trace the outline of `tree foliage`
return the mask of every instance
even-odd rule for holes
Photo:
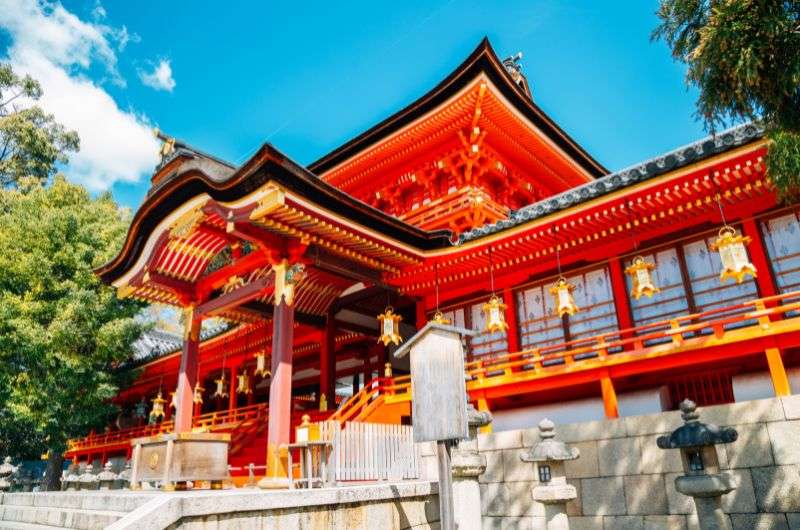
[[[767,163],[772,178],[783,196],[797,196],[800,179],[795,156],[800,148],[800,2],[775,0],[662,0],[657,14],[661,21],[653,33],[654,38],[664,40],[670,47],[674,58],[687,64],[687,82],[699,88],[700,94],[697,103],[697,114],[711,130],[730,121],[751,120],[762,124],[771,140]]]
[[[36,179],[21,179],[15,188],[0,189],[0,412],[0,453],[23,457],[37,456],[48,449],[54,454],[61,454],[68,438],[85,435],[89,429],[104,427],[116,411],[110,400],[129,376],[113,369],[131,356],[133,342],[141,335],[142,327],[133,318],[141,308],[138,303],[117,299],[113,289],[103,285],[92,269],[111,259],[123,240],[129,221],[129,214],[117,206],[108,193],[94,200],[85,189],[57,175],[50,186],[40,185]]]
[[[44,183],[55,173],[57,164],[67,162],[69,153],[79,150],[79,137],[74,131],[68,131],[49,114],[33,103],[42,96],[41,85],[29,76],[21,77],[15,74],[9,65],[0,63],[0,186],[4,187],[15,184],[25,178],[32,178]]]

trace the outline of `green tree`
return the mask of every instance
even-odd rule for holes
[[[732,120],[750,120],[761,123],[771,141],[767,161],[770,176],[784,198],[797,198],[800,193],[800,44],[800,2],[788,0],[662,0],[657,14],[661,21],[652,34],[654,39],[663,39],[670,47],[674,58],[687,64],[687,82],[697,87],[700,93],[697,103],[697,114],[711,130]]]
[[[92,269],[111,259],[123,240],[131,215],[116,205],[109,193],[93,199],[85,189],[57,175],[48,187],[33,179],[21,179],[14,188],[0,189],[0,411],[0,453],[23,457],[37,456],[48,450],[50,455],[49,475],[57,482],[67,439],[84,435],[91,429],[101,429],[113,416],[117,410],[110,400],[132,375],[115,369],[132,355],[132,343],[141,335],[142,327],[134,318],[142,306],[130,300],[118,300],[113,289],[103,285]]]
[[[10,65],[0,63],[0,186],[5,187],[16,183],[22,178],[33,178],[45,183],[55,172],[57,163],[67,163],[69,153],[79,150],[79,139],[77,133],[67,130],[55,121],[54,117],[33,103],[41,97],[42,91],[40,84],[29,76],[21,77],[15,74]]]

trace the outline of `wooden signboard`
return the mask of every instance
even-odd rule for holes
[[[394,353],[397,358],[410,354],[413,429],[415,442],[439,441],[464,439],[468,437],[468,426],[466,408],[466,393],[464,363],[464,336],[474,335],[474,331],[430,322]]]

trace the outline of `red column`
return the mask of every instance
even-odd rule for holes
[[[621,330],[633,327],[632,315],[628,296],[627,286],[624,275],[625,275],[621,262],[618,257],[613,257],[609,259],[610,277],[619,329]],[[631,334],[625,334],[624,338],[629,338]],[[631,345],[627,345],[625,349],[630,349]]]
[[[272,478],[272,483],[277,486],[286,487],[285,480],[289,475],[285,454],[281,454],[280,446],[290,442],[291,407],[293,340],[294,309],[282,296],[280,302],[275,305],[273,317],[272,370],[273,377],[270,385],[267,451],[268,481]],[[276,273],[282,272],[279,268]]]
[[[416,302],[416,326],[417,330],[421,329],[427,322],[426,312],[425,307],[424,299],[421,299]]]
[[[511,288],[505,288],[503,291],[503,302],[506,306],[505,314],[505,318],[508,325],[507,336],[508,353],[518,352],[520,350],[519,341],[519,336],[518,323],[515,297]]]
[[[326,324],[321,343],[320,356],[320,395],[324,394],[328,402],[330,410],[336,407],[333,398],[335,390],[335,335],[336,331],[334,314],[329,313],[326,320]]]
[[[231,366],[230,371],[229,394],[229,399],[228,410],[231,411],[237,407],[236,388],[237,379],[238,371],[238,366]]]
[[[772,270],[769,261],[768,255],[764,247],[762,235],[755,220],[752,217],[742,220],[742,230],[745,236],[749,236],[752,240],[748,246],[748,250],[751,261],[756,268],[757,272],[756,280],[760,296],[766,297],[778,295],[772,275]]]
[[[198,377],[198,361],[199,339],[202,317],[195,314],[193,308],[189,308],[186,313],[186,327],[184,347],[182,352],[176,394],[176,410],[174,428],[176,433],[191,432],[192,426],[193,398],[194,390]]]

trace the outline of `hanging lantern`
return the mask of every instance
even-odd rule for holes
[[[580,311],[575,302],[571,292],[576,288],[572,284],[568,283],[566,279],[562,276],[557,281],[550,289],[550,293],[554,296],[555,306],[555,314],[562,318],[565,315],[572,315]]]
[[[203,393],[205,390],[205,388],[201,387],[198,382],[197,382],[194,389],[193,399],[193,403],[198,404],[202,404],[203,402]]]
[[[216,387],[215,391],[213,394],[214,397],[223,398],[228,397],[228,394],[225,383],[225,373],[226,372],[222,371],[219,379],[215,379]]]
[[[506,304],[502,303],[498,297],[493,295],[488,302],[483,305],[482,309],[484,313],[486,322],[485,331],[490,333],[499,332],[504,332],[508,329],[508,325],[505,319]]]
[[[735,279],[737,283],[741,283],[747,275],[754,277],[757,275],[756,267],[750,262],[745,246],[750,243],[751,239],[749,236],[743,236],[736,231],[733,227],[726,225],[720,229],[718,237],[711,246],[711,249],[719,252],[720,257],[723,267],[720,274],[720,281],[722,282],[729,278]]]
[[[388,306],[383,314],[378,315],[377,319],[379,320],[381,332],[378,342],[382,342],[385,346],[391,343],[398,345],[403,340],[399,333],[399,324],[403,316],[395,314],[391,306]]]
[[[437,310],[434,314],[432,319],[430,320],[433,322],[442,325],[450,325],[451,321],[445,317],[443,313],[442,312]]]
[[[631,276],[633,286],[630,294],[637,300],[643,295],[650,298],[661,290],[655,284],[650,273],[656,268],[654,264],[646,262],[642,256],[636,256],[630,266],[625,269],[625,272]]]
[[[271,371],[267,367],[267,359],[266,350],[262,350],[262,351],[255,354],[254,356],[256,360],[256,366],[254,374],[263,378],[271,377]]]
[[[176,410],[177,408],[177,391],[173,391],[175,392],[170,392],[171,398],[170,402],[170,406],[171,408]]]
[[[166,401],[162,396],[162,392],[159,390],[157,397],[152,400],[152,409],[149,415],[150,421],[154,422],[165,417],[164,405]]]
[[[239,394],[252,394],[253,392],[250,386],[250,380],[246,369],[242,373],[237,376],[237,387],[236,392]]]
[[[133,414],[135,418],[144,419],[146,416],[146,409],[147,405],[144,397],[142,397],[140,401],[134,406]]]

